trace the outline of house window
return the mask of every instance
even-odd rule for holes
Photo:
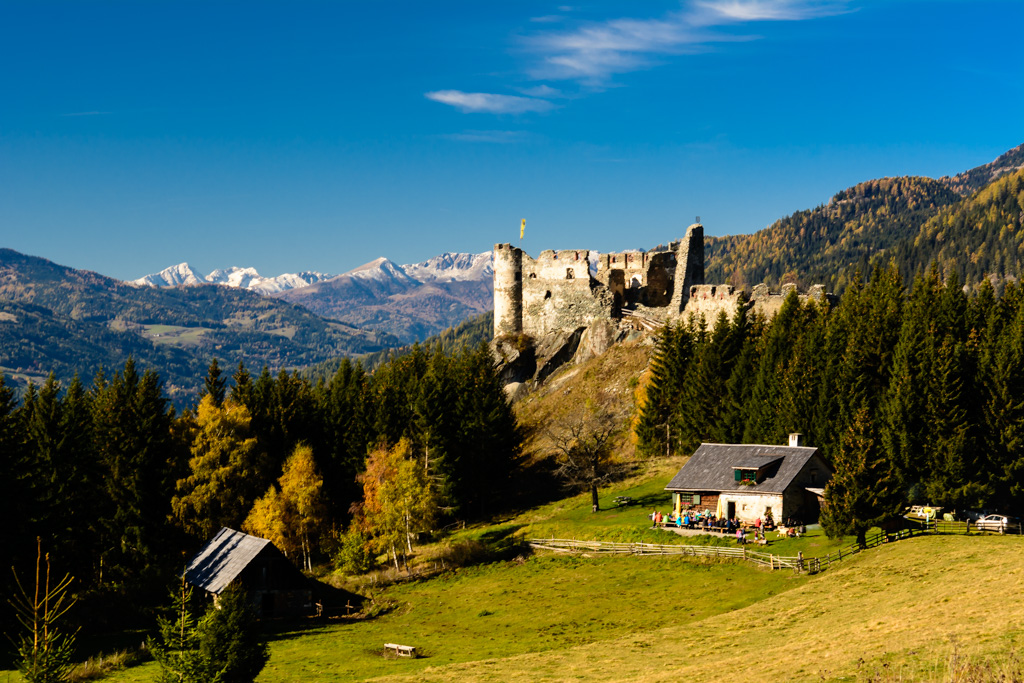
[[[756,470],[735,468],[734,471],[734,477],[736,482],[747,481],[756,481]]]
[[[679,493],[681,503],[688,504],[699,505],[701,501],[701,498],[700,494],[690,493]]]

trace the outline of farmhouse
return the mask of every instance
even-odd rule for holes
[[[823,488],[833,475],[833,470],[816,448],[801,446],[801,434],[790,434],[788,446],[724,444],[702,444],[665,488],[673,493],[675,514],[687,509],[709,510],[720,517],[736,518],[744,522],[752,522],[769,514],[779,523],[791,518],[806,523],[817,522]]]
[[[312,593],[308,580],[288,559],[280,550],[269,541],[224,527],[208,542],[190,562],[185,571],[185,581],[217,597],[230,584],[236,581],[246,590],[259,614],[263,618],[307,615],[312,612]]]

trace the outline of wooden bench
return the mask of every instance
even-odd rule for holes
[[[397,656],[404,657],[417,658],[418,656],[415,647],[402,645],[391,643],[384,643],[385,650],[393,650]]]

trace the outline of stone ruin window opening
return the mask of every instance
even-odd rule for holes
[[[545,294],[544,298],[545,300],[549,300],[550,299],[552,295],[551,291],[546,291]]]
[[[574,279],[574,272],[573,268],[567,268],[566,275],[566,279]]]
[[[635,276],[630,279],[630,289],[640,289],[641,285],[640,279]]]
[[[536,273],[530,273],[529,276],[530,279],[536,279]]]

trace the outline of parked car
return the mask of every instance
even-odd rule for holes
[[[939,517],[943,508],[931,506],[913,505],[904,515],[905,518],[917,521],[934,521]]]
[[[1003,533],[1021,533],[1020,519],[998,514],[990,514],[974,522],[975,527],[979,530]]]

